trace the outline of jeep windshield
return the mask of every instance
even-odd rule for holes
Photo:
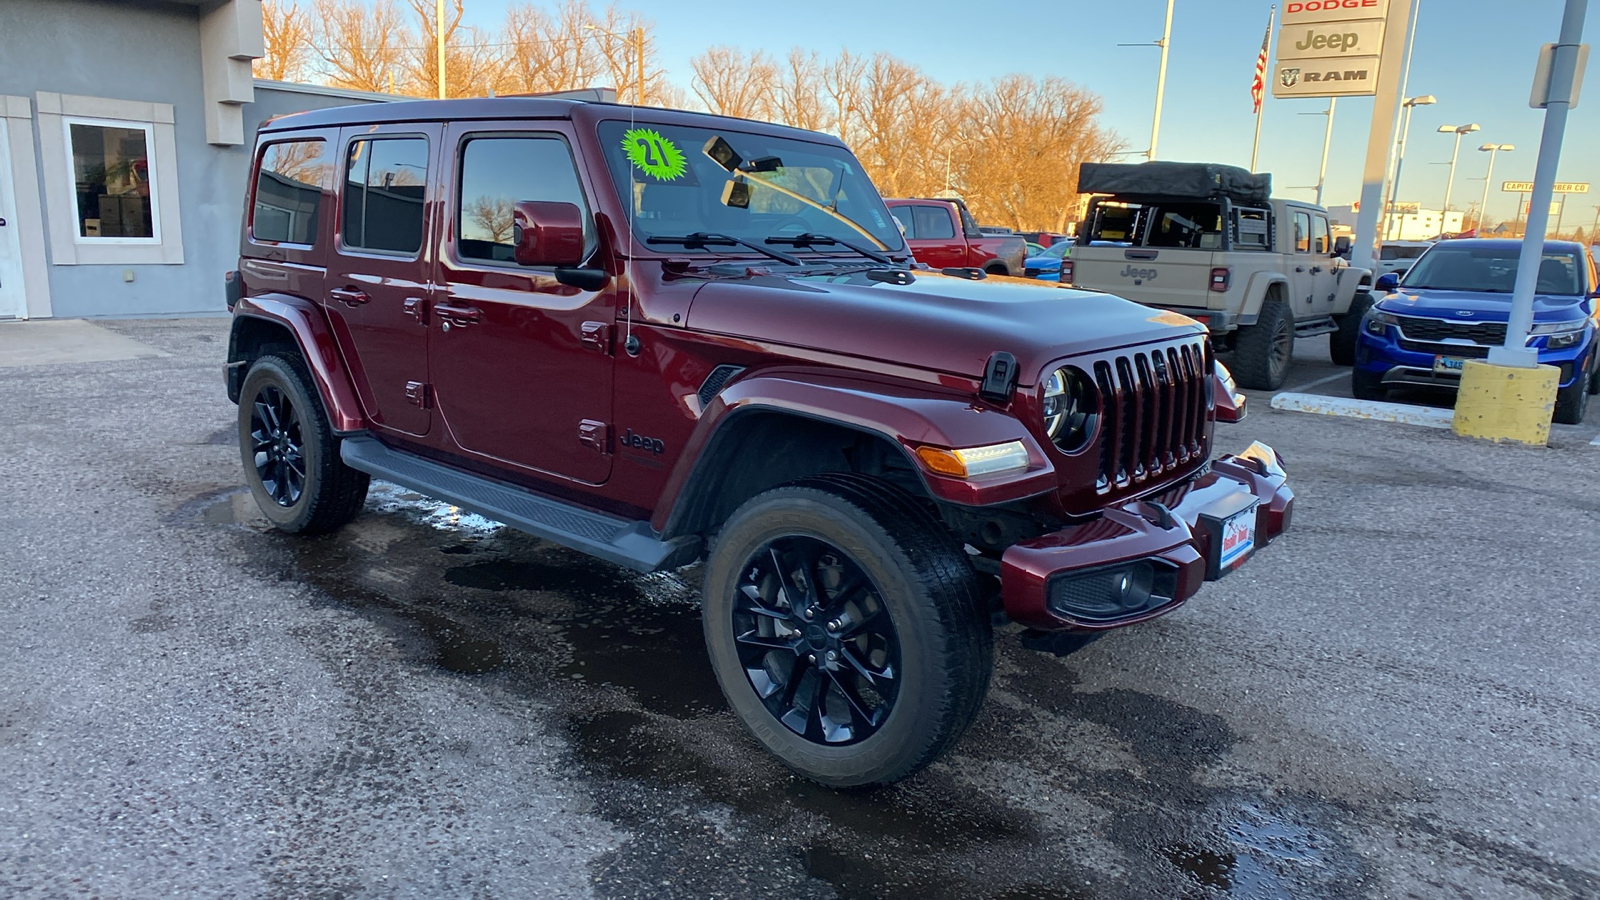
[[[1429,249],[1400,281],[1407,289],[1433,289],[1501,293],[1512,293],[1521,253],[1519,247],[1492,247],[1452,246],[1442,242]],[[1544,252],[1541,259],[1536,286],[1536,293],[1550,295],[1575,295],[1584,293],[1583,262],[1574,252]]]
[[[622,204],[629,212],[636,242],[671,245],[698,252],[747,252],[740,244],[779,244],[784,250],[859,255],[850,248],[896,252],[905,249],[900,232],[857,160],[843,148],[762,134],[683,126],[606,121],[597,126],[608,168]]]

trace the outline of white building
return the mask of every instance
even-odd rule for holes
[[[1421,208],[1419,202],[1391,202],[1391,212],[1384,240],[1416,241],[1432,239],[1444,234],[1453,234],[1463,231],[1465,212],[1454,210],[1443,212],[1439,210]],[[1328,212],[1333,224],[1355,229],[1360,210],[1360,202],[1349,205],[1328,207]]]

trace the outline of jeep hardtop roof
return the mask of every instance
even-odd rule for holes
[[[573,119],[591,123],[604,119],[627,119],[635,115],[640,121],[705,127],[719,121],[728,123],[729,129],[750,133],[759,133],[844,147],[842,141],[832,135],[771,123],[705,113],[595,101],[557,98],[508,96],[509,97],[413,100],[334,107],[285,115],[262,124],[258,131],[265,133],[310,128],[430,121],[536,119]]]

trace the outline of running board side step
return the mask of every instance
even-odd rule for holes
[[[340,455],[345,464],[358,470],[449,503],[530,534],[607,561],[646,573],[680,566],[692,561],[699,551],[699,538],[690,535],[663,542],[646,521],[632,521],[596,512],[391,449],[372,438],[345,438],[341,443]]]
[[[1329,316],[1319,319],[1297,322],[1295,326],[1295,338],[1304,338],[1336,332],[1339,326],[1333,317]]]

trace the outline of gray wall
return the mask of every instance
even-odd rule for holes
[[[170,3],[105,2],[101,0],[0,0],[0,93],[34,98],[37,91],[173,104],[177,145],[178,187],[185,259],[184,265],[49,266],[52,310],[55,317],[148,315],[223,311],[222,273],[236,266],[249,147],[217,147],[206,144],[197,6]],[[302,110],[355,103],[360,100],[257,87],[256,101],[245,108],[247,138],[264,118]],[[123,270],[133,270],[134,281],[124,282]]]

